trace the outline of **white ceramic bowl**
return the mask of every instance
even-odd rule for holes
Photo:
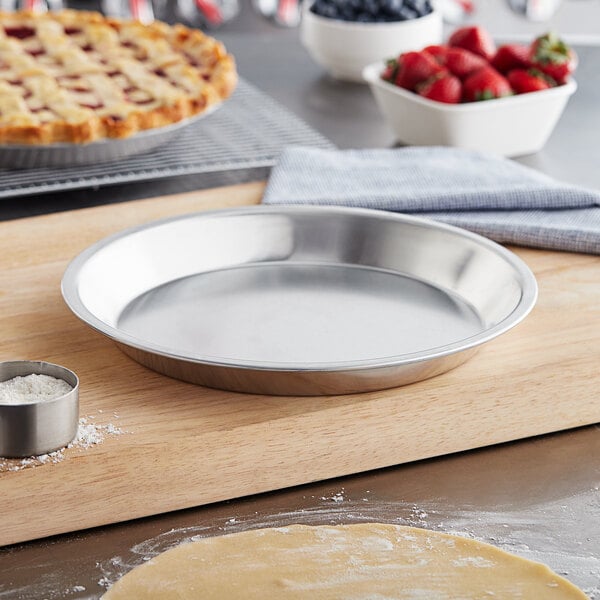
[[[550,136],[570,97],[578,89],[575,80],[551,89],[485,101],[460,104],[446,104],[426,99],[416,94],[382,80],[380,76],[386,64],[379,62],[364,68],[363,78],[368,82],[382,114],[393,130],[397,140],[409,145],[432,145],[451,146],[499,154],[510,157],[534,153],[542,148]]]
[[[395,56],[403,52],[422,48],[428,45],[442,43],[443,27],[441,13],[436,10],[426,16],[411,20],[381,23],[368,23],[344,21],[319,16],[309,10],[312,1],[304,0],[300,33],[301,41],[313,59],[333,76],[339,79],[364,83],[361,72],[369,64]]]

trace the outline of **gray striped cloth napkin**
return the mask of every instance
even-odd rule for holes
[[[442,147],[411,147],[392,149],[334,150],[294,147],[284,151],[271,173],[263,199],[264,204],[318,204],[370,208],[409,213],[438,220],[470,230],[500,242],[532,247],[595,254],[600,254],[600,192],[563,184],[543,174],[508,159],[459,149]]]

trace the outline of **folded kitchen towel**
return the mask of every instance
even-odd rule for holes
[[[454,148],[438,147],[411,147],[392,149],[334,150],[294,147],[284,151],[271,173],[263,199],[264,204],[318,204],[369,208],[409,213],[438,220],[468,229],[500,242],[540,248],[600,254],[600,192],[561,183],[541,173],[508,159]]]

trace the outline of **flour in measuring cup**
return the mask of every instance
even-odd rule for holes
[[[15,405],[49,401],[63,396],[72,390],[72,386],[62,379],[58,379],[48,375],[40,374],[31,374],[26,376],[18,376],[8,380],[0,382],[0,404],[9,405]]]

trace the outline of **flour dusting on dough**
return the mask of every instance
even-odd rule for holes
[[[471,566],[479,568],[488,568],[493,567],[495,563],[483,557],[479,556],[474,556],[470,557],[462,557],[458,559],[453,560],[452,564],[457,567],[462,567]]]

